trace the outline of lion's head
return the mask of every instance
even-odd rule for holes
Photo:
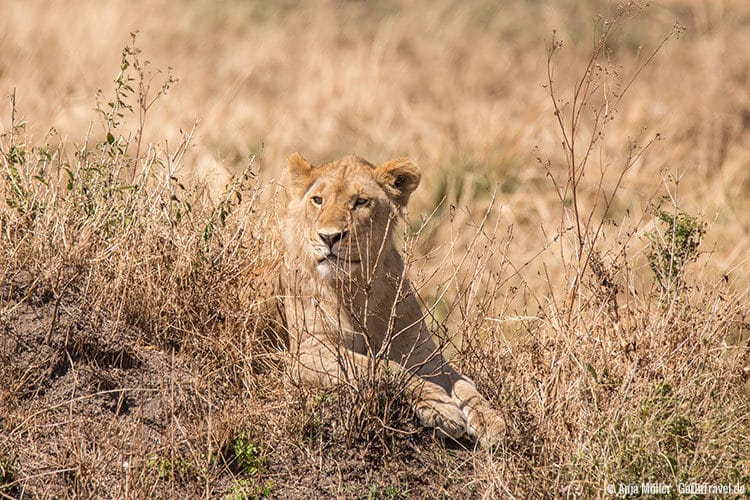
[[[290,202],[287,208],[284,236],[288,254],[295,258],[310,274],[323,278],[356,274],[373,269],[382,257],[393,249],[391,236],[394,225],[394,218],[407,203],[410,195],[419,184],[421,174],[417,166],[406,158],[393,159],[378,167],[355,155],[314,167],[297,152],[288,157]]]

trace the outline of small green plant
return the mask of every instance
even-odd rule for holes
[[[254,443],[248,438],[247,433],[243,432],[233,441],[232,448],[237,466],[251,476],[267,471],[267,462],[266,457],[259,446]]]
[[[172,476],[172,474],[184,477],[190,476],[192,471],[192,465],[189,460],[183,459],[178,457],[173,460],[157,455],[152,455],[149,459],[147,463],[148,466],[156,469],[159,479],[164,479]]]
[[[673,448],[692,449],[695,444],[695,432],[694,425],[688,417],[680,415],[676,415],[668,420],[665,427],[666,436],[672,441]]]
[[[148,466],[154,468],[158,471],[158,478],[162,479],[168,476],[171,470],[171,464],[168,460],[155,455],[150,457],[148,462]]]
[[[20,214],[28,214],[39,208],[32,191],[29,187],[29,180],[24,169],[28,158],[27,151],[27,146],[24,141],[19,141],[18,138],[25,128],[25,122],[16,120],[16,100],[15,89],[10,97],[11,107],[10,111],[11,115],[10,131],[8,135],[8,145],[0,144],[0,182],[6,185],[5,202],[8,207],[14,209]]]
[[[271,496],[274,484],[270,481],[266,481],[260,486],[253,484],[252,480],[244,479],[240,479],[235,481],[229,494],[224,496],[224,500],[241,500],[261,498],[267,498]]]
[[[0,494],[13,494],[16,488],[13,486],[17,479],[17,472],[15,462],[6,456],[0,456]]]
[[[171,67],[161,82],[157,82],[159,89],[154,93],[152,87],[155,75],[149,68],[150,62],[140,58],[141,50],[136,43],[137,31],[130,33],[131,41],[122,49],[121,56],[120,70],[114,81],[114,95],[110,99],[105,98],[102,90],[98,91],[98,103],[97,108],[103,127],[106,132],[106,140],[100,144],[101,150],[113,158],[125,155],[131,140],[118,132],[126,115],[133,115],[137,109],[139,122],[136,130],[135,141],[136,150],[134,157],[136,161],[140,158],[141,148],[147,113],[151,108],[178,80],[171,73]],[[137,107],[134,107],[132,101],[136,101]],[[136,172],[133,168],[133,181]],[[158,69],[155,73],[162,73]]]
[[[698,248],[706,232],[707,224],[699,218],[686,214],[675,207],[674,212],[669,212],[657,207],[651,210],[655,220],[663,225],[665,231],[660,231],[658,227],[653,231],[646,233],[650,243],[650,247],[647,253],[648,262],[662,291],[665,292],[681,290],[685,286],[684,277],[685,269],[688,264],[696,261],[699,255]]]
[[[384,498],[385,499],[402,499],[410,497],[410,493],[409,488],[399,484],[383,486],[379,484],[375,484],[370,487],[367,498],[372,500]]]

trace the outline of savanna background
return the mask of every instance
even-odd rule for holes
[[[2,0],[0,9],[0,497],[55,497],[368,498],[608,496],[607,488],[650,481],[672,484],[697,482],[750,487],[749,337],[750,208],[750,9],[744,1],[672,0],[647,4],[597,1],[329,1],[55,2]],[[492,450],[442,440],[418,426],[394,385],[378,379],[324,392],[305,389],[284,375],[272,292],[280,249],[276,227],[283,210],[285,156],[297,150],[315,164],[355,152],[376,163],[408,155],[424,170],[400,236],[433,330],[456,365],[471,377],[508,420],[508,440]]]

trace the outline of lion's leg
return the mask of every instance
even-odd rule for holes
[[[466,420],[468,434],[479,440],[483,446],[488,446],[499,442],[506,435],[506,428],[504,419],[477,390],[475,384],[452,367],[443,357],[433,342],[429,337],[420,341],[410,352],[406,363],[423,378],[444,388],[445,392],[452,395],[454,400],[458,403]]]
[[[468,434],[477,439],[484,447],[499,443],[506,434],[506,425],[503,418],[477,390],[473,382],[469,379],[459,375],[459,379],[454,382],[452,392],[454,397],[460,401],[462,411],[466,418]]]
[[[414,336],[400,339],[395,335],[391,353],[393,360],[402,362],[410,372],[415,373],[428,384],[439,387],[441,394],[451,395],[453,400],[461,409],[467,425],[467,434],[479,440],[484,447],[499,442],[505,435],[505,423],[503,418],[477,390],[473,382],[453,368],[445,359],[422,323],[421,327],[425,329]],[[407,338],[416,339],[406,343]]]
[[[366,373],[373,360],[367,356],[342,348],[337,349],[316,338],[310,338],[299,345],[298,352],[293,355],[293,370],[304,383],[325,387],[330,387],[347,381],[347,373]],[[423,425],[438,429],[451,438],[458,439],[466,433],[466,424],[464,415],[457,403],[441,386],[417,376],[408,375],[402,365],[392,361],[386,361],[391,372],[404,375],[407,395],[411,400],[418,418]]]
[[[467,426],[467,434],[476,439],[484,446],[489,446],[500,442],[506,433],[506,427],[504,419],[478,391],[472,381],[458,372],[438,353],[433,353],[422,363],[418,372],[421,377],[435,384],[439,384],[458,403],[465,418]]]

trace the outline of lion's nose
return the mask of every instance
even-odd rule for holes
[[[320,238],[329,248],[329,249],[333,250],[334,245],[344,238],[348,232],[344,231],[345,232],[326,233],[320,232],[318,233]]]

